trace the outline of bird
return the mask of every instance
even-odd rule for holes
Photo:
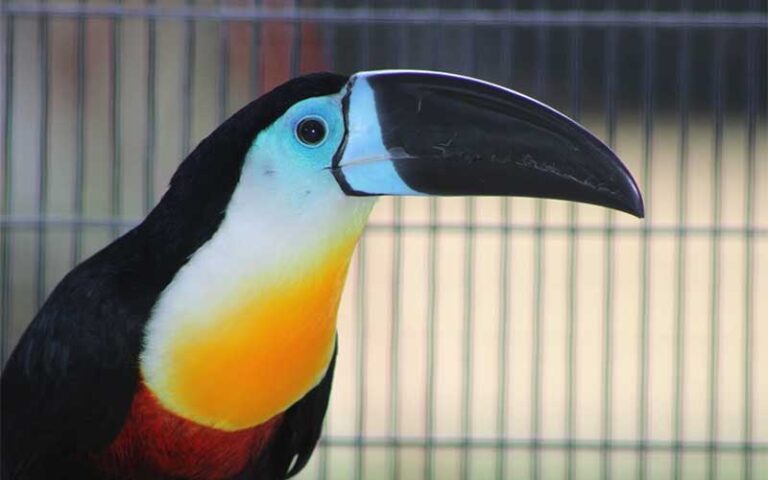
[[[378,70],[352,74],[312,73],[292,79],[248,104],[216,128],[180,164],[161,199],[141,223],[75,267],[55,287],[21,337],[1,374],[2,480],[75,479],[283,479],[302,471],[318,442],[331,390],[337,349],[336,316],[351,257],[376,200],[382,196],[528,196],[596,204],[643,217],[643,198],[630,172],[611,149],[575,121],[532,98],[493,83],[452,73],[411,70]]]

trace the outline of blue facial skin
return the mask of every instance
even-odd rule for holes
[[[337,95],[310,98],[294,105],[270,126],[258,134],[246,157],[240,180],[257,187],[264,196],[264,202],[290,209],[285,215],[301,215],[311,211],[315,204],[322,205],[332,198],[344,196],[330,169],[333,158],[343,139],[345,131],[341,105],[341,96]],[[325,127],[325,138],[313,145],[302,142],[297,134],[296,129],[302,121],[309,118],[319,119]]]
[[[363,194],[378,195],[421,195],[405,184],[395,170],[392,160],[404,156],[405,152],[391,152],[383,145],[373,92],[365,81],[358,81],[350,97],[349,118],[346,127],[342,109],[342,100],[347,91],[328,96],[311,98],[300,102],[293,106],[271,126],[260,133],[249,152],[247,162],[259,162],[263,174],[272,176],[283,184],[279,188],[285,195],[288,191],[325,192],[332,188],[343,195],[342,188],[337,182],[331,170],[334,158],[344,140],[345,131],[348,136],[339,166],[342,170],[344,180],[353,191]],[[315,144],[304,142],[298,131],[300,124],[307,119],[315,119],[325,127],[325,138]],[[278,187],[273,182],[271,188]]]
[[[288,168],[300,168],[316,171],[330,168],[333,157],[342,141],[345,131],[341,105],[341,98],[339,94],[334,96],[316,97],[299,102],[293,106],[269,128],[260,134],[255,143],[259,147],[280,155]],[[325,138],[316,144],[308,144],[300,139],[297,129],[302,121],[315,118],[325,126]]]

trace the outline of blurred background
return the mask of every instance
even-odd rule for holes
[[[344,73],[381,68],[437,69],[479,77],[531,95],[577,119],[619,152],[639,182],[646,200],[646,220],[589,206],[524,199],[381,199],[352,264],[339,320],[340,349],[335,383],[322,444],[300,478],[759,479],[768,478],[768,147],[766,116],[768,20],[766,0],[532,0],[372,1],[346,0],[138,1],[17,1],[2,2],[2,169],[0,352],[4,361],[47,294],[70,268],[137,223],[159,198],[179,161],[226,117],[263,92],[304,71],[331,70]]]

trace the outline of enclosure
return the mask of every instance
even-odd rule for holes
[[[442,70],[479,77],[531,95],[577,119],[617,151],[638,180],[647,202],[645,220],[591,206],[517,198],[381,199],[352,263],[339,319],[339,362],[323,440],[301,478],[455,478],[768,479],[768,197],[767,74],[768,14],[765,0],[653,1],[578,0],[361,2],[357,0],[173,1],[16,1],[2,3],[2,235],[0,351],[3,362],[51,289],[69,269],[138,222],[161,196],[176,165],[222,120],[261,93],[302,72],[404,68]]]

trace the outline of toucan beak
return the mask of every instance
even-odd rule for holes
[[[343,104],[347,133],[334,159],[332,169],[339,184],[347,195],[493,195],[539,197],[590,203],[624,211],[640,217],[644,215],[642,196],[629,171],[609,148],[580,125],[552,108],[517,92],[476,79],[438,72],[389,70],[357,73],[351,77],[344,92]]]

